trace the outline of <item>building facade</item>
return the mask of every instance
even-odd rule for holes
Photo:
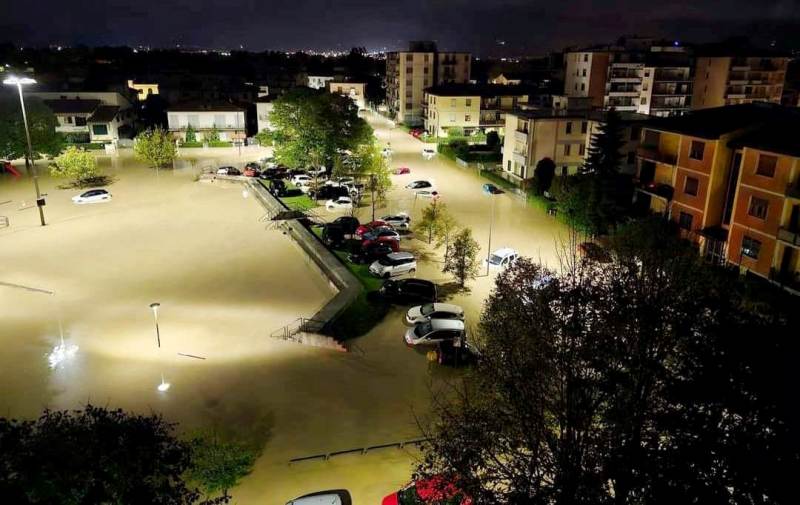
[[[781,56],[697,56],[695,68],[693,105],[698,109],[757,102],[781,103],[789,58]]]
[[[471,57],[470,53],[452,52],[439,52],[434,43],[412,43],[409,51],[393,52],[387,53],[386,70],[386,100],[389,113],[395,120],[410,126],[421,126],[424,122],[424,113],[423,108],[425,101],[424,89],[446,83],[468,83],[470,79],[471,65]]]
[[[187,102],[170,106],[167,112],[169,131],[178,139],[185,140],[187,127],[192,126],[196,133],[196,140],[200,142],[208,139],[209,133],[216,129],[219,136],[219,140],[228,142],[242,140],[246,137],[245,109],[234,104],[223,102],[216,103],[206,102]]]
[[[521,110],[506,114],[506,121],[503,151],[503,170],[507,178],[524,187],[533,177],[536,165],[544,159],[550,159],[556,165],[556,174],[561,176],[574,175],[586,161],[592,136],[605,121],[607,113],[595,110],[537,109],[539,110]],[[623,136],[625,143],[621,151],[623,158],[621,171],[634,174],[636,165],[636,152],[640,137],[640,125],[648,118],[637,114],[622,114],[624,127]]]
[[[32,92],[27,95],[40,98],[52,111],[58,122],[56,131],[65,134],[72,142],[115,143],[122,138],[132,138],[135,118],[135,110],[129,100],[117,92]]]
[[[528,103],[529,91],[521,86],[502,85],[444,84],[425,89],[424,128],[430,134],[438,137],[447,136],[449,128],[461,128],[467,135],[477,132],[497,131],[502,136],[505,126],[505,114]]]
[[[335,80],[335,76],[312,75],[308,75],[306,85],[313,89],[328,89],[328,83]]]
[[[765,103],[737,105],[694,111],[680,118],[648,124],[644,129],[638,154],[637,195],[634,202],[643,210],[663,214],[675,222],[709,260],[720,263],[729,263],[800,292],[800,151],[795,133],[800,130],[800,110]]]
[[[355,103],[359,110],[363,110],[366,109],[366,99],[365,94],[366,84],[357,82],[341,82],[332,81],[328,83],[330,93],[335,93],[350,98]]]

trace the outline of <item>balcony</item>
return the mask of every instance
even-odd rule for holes
[[[670,165],[675,165],[677,161],[677,156],[673,154],[660,152],[656,146],[643,145],[637,148],[637,155],[641,158]]]
[[[781,241],[796,247],[800,247],[800,230],[792,230],[784,227],[780,227],[778,231],[777,238]]]
[[[674,188],[670,185],[651,181],[635,180],[636,188],[637,190],[652,196],[669,201],[672,199],[674,192]]]
[[[799,180],[786,186],[785,196],[796,199],[800,199],[800,180]]]

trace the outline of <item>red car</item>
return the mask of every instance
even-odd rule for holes
[[[392,227],[382,220],[376,220],[371,222],[362,224],[355,230],[355,235],[360,238],[366,233],[378,228],[388,228],[392,229]]]
[[[395,230],[390,227],[379,227],[367,232],[362,235],[362,247],[368,247],[372,244],[379,243],[385,243],[391,246],[395,253],[399,250],[400,235]]]
[[[472,505],[472,499],[466,496],[452,483],[445,483],[443,477],[438,476],[417,481],[411,483],[402,489],[382,499],[382,505],[415,505],[427,503],[444,503],[456,505]]]
[[[423,134],[423,130],[421,129],[412,129],[411,131],[410,129],[410,134],[416,138],[418,138]]]
[[[410,174],[411,172],[409,167],[399,167],[395,169],[394,173],[395,175],[399,175]]]

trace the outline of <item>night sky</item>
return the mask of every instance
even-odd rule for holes
[[[278,49],[347,49],[353,46],[365,46],[368,50],[404,48],[409,39],[437,40],[441,48],[491,55],[538,54],[576,44],[611,41],[623,34],[639,34],[702,42],[713,41],[736,34],[747,34],[763,45],[776,38],[780,47],[796,47],[800,32],[800,0],[619,0],[615,1],[565,0],[231,0],[220,1],[180,0],[40,0],[24,2],[7,0],[0,7],[0,40],[12,41],[17,45],[147,45],[159,47],[179,45],[213,48]]]

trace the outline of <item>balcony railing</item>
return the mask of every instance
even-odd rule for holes
[[[800,180],[797,181],[786,186],[785,195],[792,198],[800,199]]]
[[[638,190],[648,194],[654,196],[668,200],[671,200],[674,194],[674,188],[670,185],[662,183],[658,183],[653,181],[635,180],[636,187]]]
[[[800,247],[800,230],[794,230],[782,227],[778,231],[777,238],[782,241],[792,245]]]
[[[673,154],[660,152],[657,147],[644,145],[637,148],[637,155],[642,158],[670,165],[675,165],[677,161],[677,157]]]

